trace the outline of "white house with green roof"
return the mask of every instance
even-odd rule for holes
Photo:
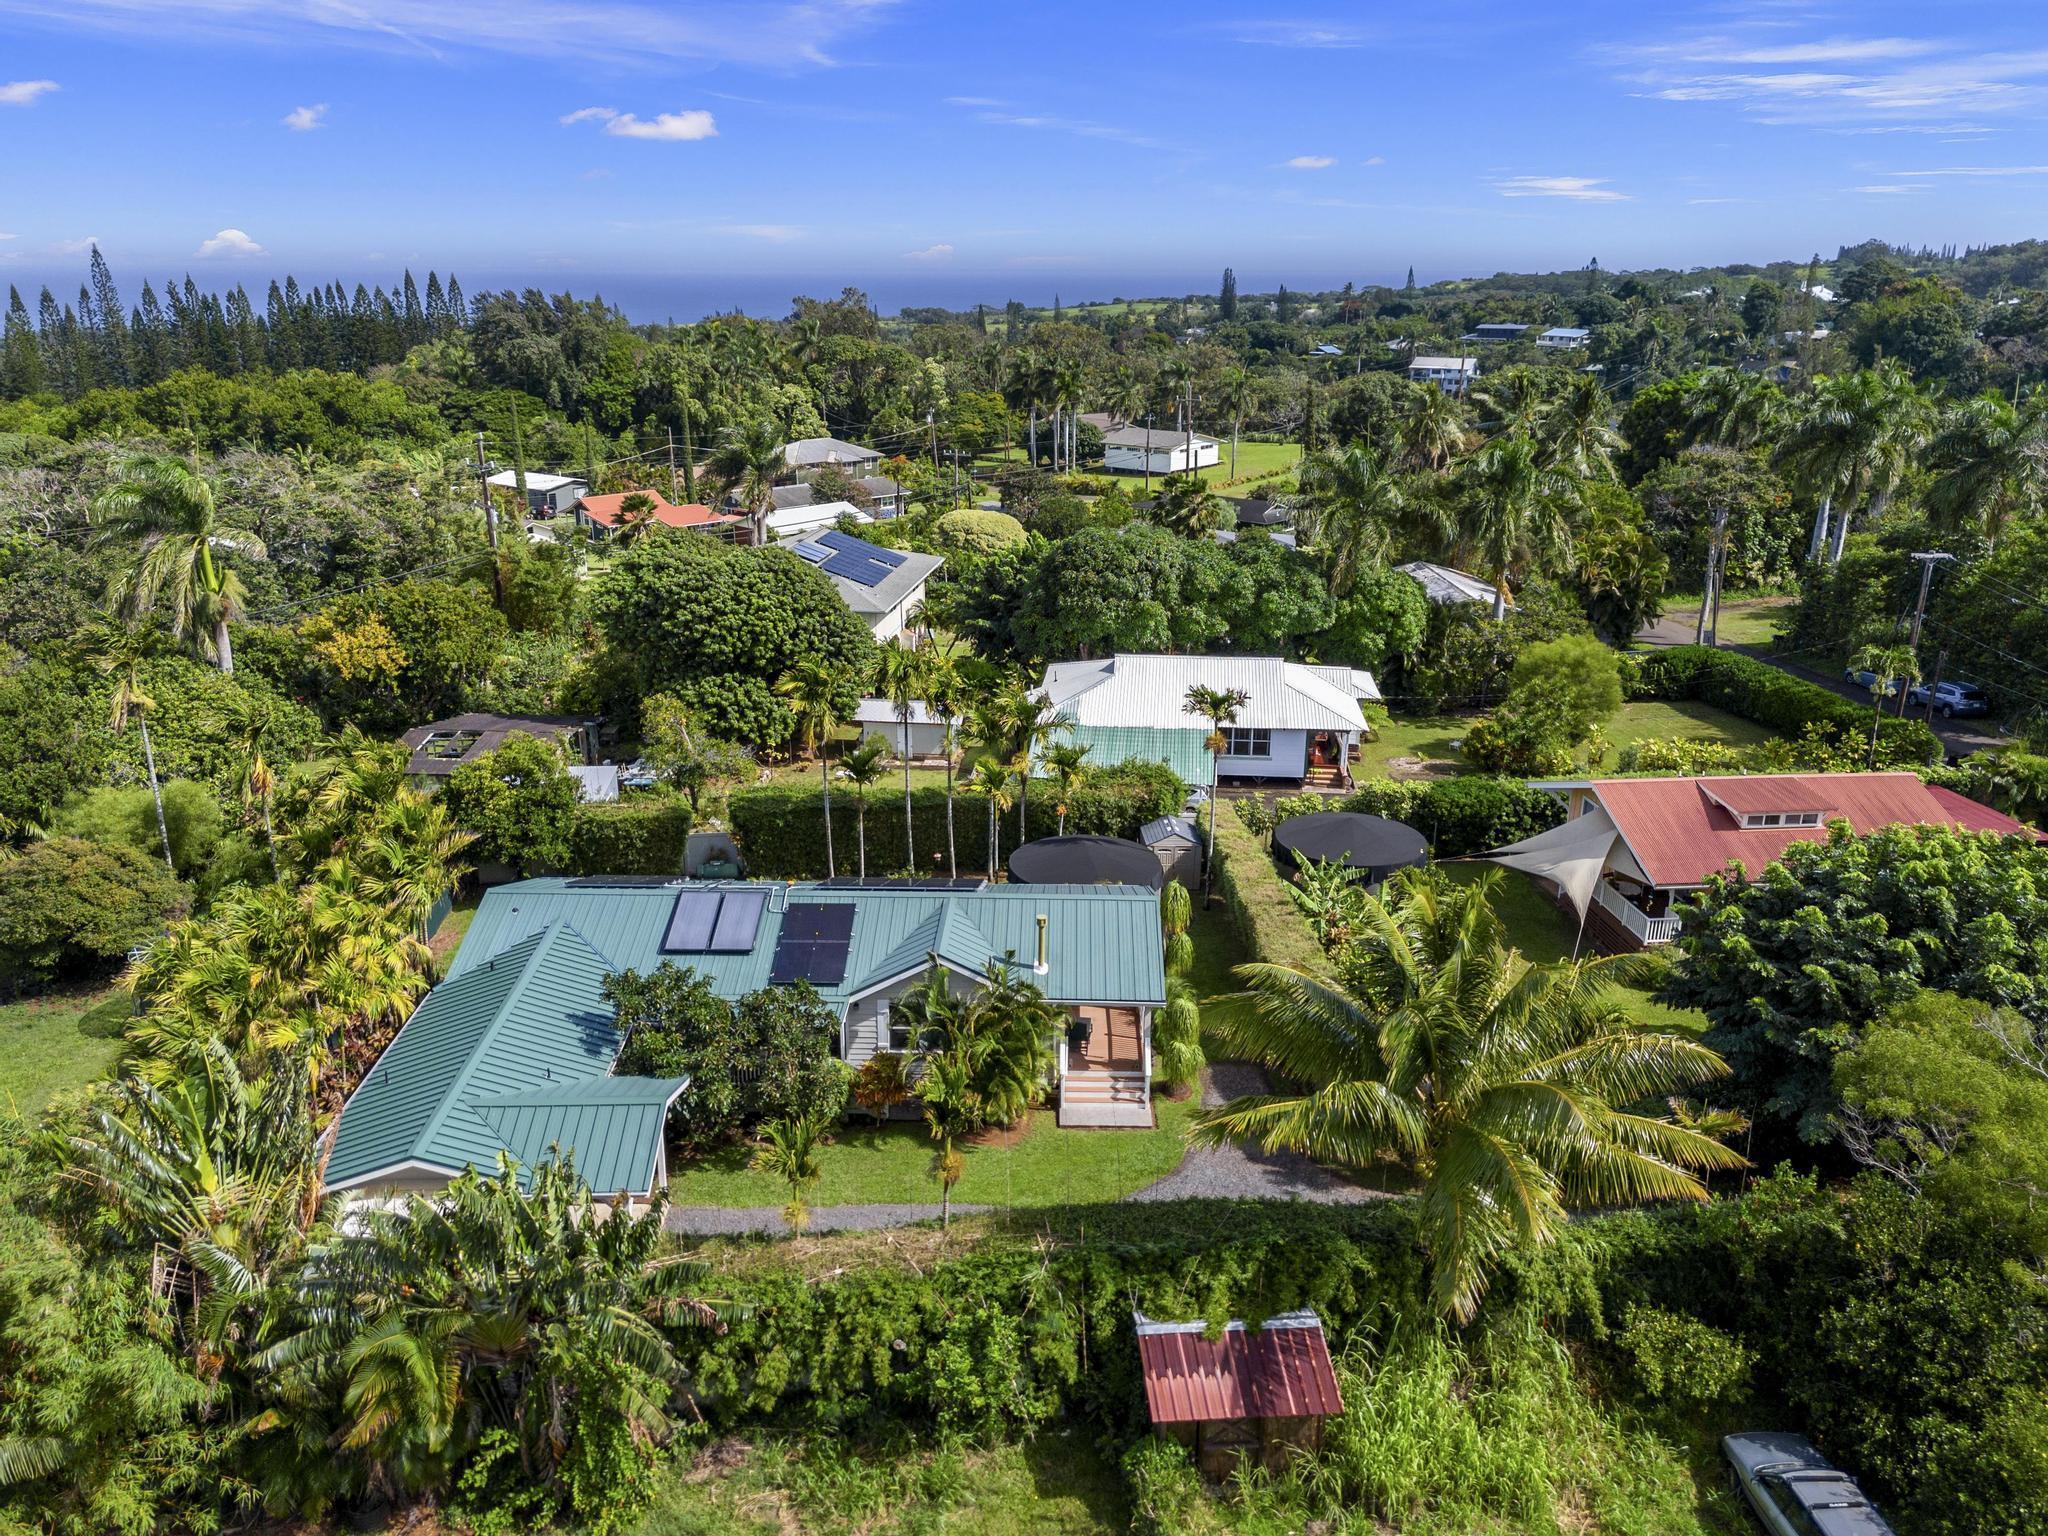
[[[437,1189],[466,1168],[494,1169],[501,1151],[529,1167],[562,1147],[595,1191],[643,1198],[668,1177],[662,1125],[688,1081],[613,1075],[620,1039],[602,989],[607,975],[671,963],[697,971],[719,996],[733,1003],[764,987],[806,980],[840,1018],[837,1053],[856,1068],[879,1051],[912,1048],[893,1006],[937,962],[963,991],[984,984],[990,967],[1031,983],[1075,1021],[1058,1045],[1059,1122],[1072,1125],[1149,1126],[1152,1015],[1164,1003],[1163,953],[1155,893],[1139,886],[992,886],[973,881],[690,882],[628,877],[550,878],[512,883],[487,891],[443,982],[424,999],[342,1110],[327,1170],[328,1189],[391,1193]]]

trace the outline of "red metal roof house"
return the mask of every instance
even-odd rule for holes
[[[599,495],[584,494],[574,505],[577,523],[594,538],[609,538],[617,531],[624,519],[621,506],[630,494],[646,495],[654,504],[649,516],[661,526],[719,532],[734,528],[745,520],[740,516],[717,512],[703,504],[674,505],[655,492],[624,492]]]

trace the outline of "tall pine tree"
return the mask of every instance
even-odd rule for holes
[[[1238,304],[1237,281],[1232,268],[1226,267],[1222,276],[1218,309],[1220,318],[1225,321],[1233,321],[1237,318]]]
[[[124,388],[133,382],[133,364],[124,308],[105,260],[95,243],[90,253],[90,283],[97,320],[97,339],[99,343],[99,370],[103,383]]]
[[[40,392],[44,386],[44,367],[34,328],[27,308],[17,288],[10,284],[4,332],[0,332],[0,394],[10,398],[19,398]]]

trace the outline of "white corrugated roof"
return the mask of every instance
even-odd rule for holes
[[[1248,697],[1234,724],[1253,729],[1359,730],[1365,726],[1358,700],[1379,697],[1370,674],[1353,669],[1292,664],[1278,657],[1137,654],[1054,664],[1047,669],[1042,686],[1054,712],[1084,726],[1206,730],[1206,720],[1185,710],[1185,696],[1192,686],[1242,690]]]
[[[857,724],[895,727],[901,724],[894,702],[885,698],[869,697],[862,700],[853,715],[853,719]],[[909,723],[913,726],[937,725],[939,720],[922,701],[912,701],[909,714]],[[955,714],[952,723],[956,728],[964,723],[964,717]]]
[[[525,477],[529,492],[548,492],[572,485],[583,486],[585,482],[579,476],[561,475],[528,470]],[[516,488],[518,478],[516,470],[503,470],[488,476],[487,484],[503,488]]]
[[[1408,366],[1413,370],[1422,370],[1446,372],[1477,371],[1478,359],[1474,357],[1453,358],[1448,356],[1422,355],[1413,358]]]
[[[1496,587],[1482,579],[1456,569],[1427,562],[1417,561],[1401,565],[1395,568],[1416,580],[1423,588],[1426,597],[1433,603],[1483,602],[1491,606],[1496,596]]]

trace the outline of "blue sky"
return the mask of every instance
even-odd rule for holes
[[[1228,262],[1246,289],[1438,277],[1528,267],[1678,265],[1803,255],[1867,237],[1974,243],[2048,234],[2048,13],[2026,3],[1512,3],[1307,5],[1247,21],[1244,5],[939,3],[935,0],[703,0],[0,0],[0,281],[76,283],[96,238],[132,297],[143,275],[264,283],[275,273],[386,280],[403,265],[459,271],[470,288],[511,283],[603,291],[645,318],[732,303],[777,310],[788,293],[858,281],[886,305],[1209,289]]]

